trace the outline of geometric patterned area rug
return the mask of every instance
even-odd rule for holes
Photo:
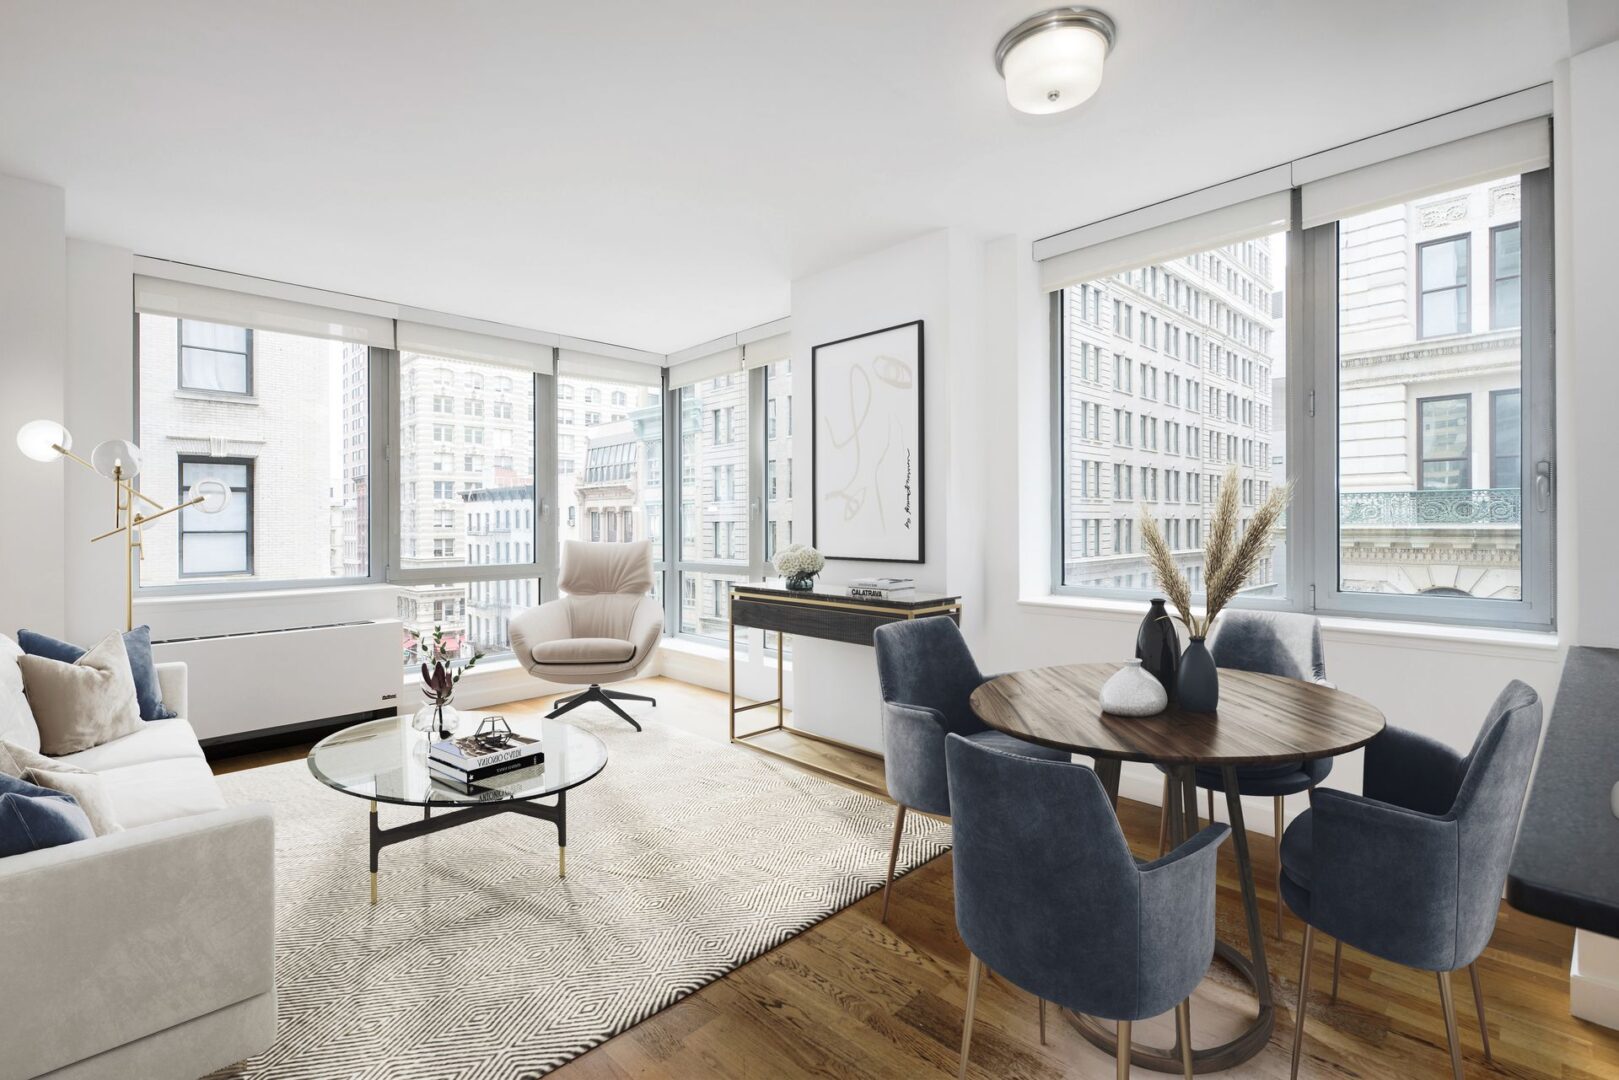
[[[381,853],[378,906],[369,903],[367,802],[327,789],[300,760],[222,776],[219,782],[232,804],[263,800],[274,807],[276,838],[278,1035],[271,1049],[214,1077],[508,1080],[543,1075],[878,889],[883,881],[892,829],[892,805],[748,750],[659,726],[654,711],[640,734],[620,721],[573,713],[569,720],[602,736],[610,752],[604,773],[569,793],[568,877],[558,879],[554,826],[519,815],[501,815],[389,847]],[[909,814],[897,869],[906,872],[949,849],[949,826]],[[417,818],[419,811],[382,804],[383,828]]]

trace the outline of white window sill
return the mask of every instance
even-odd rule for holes
[[[1408,621],[1323,615],[1320,619],[1324,633],[1330,638],[1385,639],[1397,640],[1406,645],[1458,652],[1486,652],[1519,655],[1530,653],[1550,655],[1559,651],[1560,642],[1556,633]],[[1139,621],[1146,609],[1146,602],[1094,597],[1052,595],[1021,598],[1019,605],[1075,617],[1098,618],[1123,622]]]

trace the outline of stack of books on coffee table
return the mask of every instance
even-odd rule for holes
[[[915,582],[913,578],[903,577],[868,577],[855,579],[849,582],[848,594],[853,597],[880,599],[905,599],[915,595]]]
[[[510,732],[493,739],[471,735],[433,741],[429,747],[427,765],[433,778],[462,790],[506,773],[543,764],[545,755],[539,739]]]

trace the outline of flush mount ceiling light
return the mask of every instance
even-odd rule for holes
[[[1033,114],[1050,114],[1073,108],[1093,95],[1101,83],[1105,59],[1115,39],[1115,25],[1107,15],[1092,9],[1077,7],[1057,7],[1029,17],[1006,33],[995,50],[995,67],[1005,81],[1009,103],[1020,111]]]

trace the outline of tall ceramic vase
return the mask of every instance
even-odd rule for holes
[[[1194,712],[1213,712],[1217,710],[1219,697],[1217,669],[1203,637],[1192,637],[1180,661],[1176,693],[1176,702],[1181,709]]]
[[[1135,655],[1142,663],[1142,668],[1159,680],[1171,700],[1175,698],[1181,648],[1174,622],[1168,613],[1163,598],[1154,598],[1138,632]]]

